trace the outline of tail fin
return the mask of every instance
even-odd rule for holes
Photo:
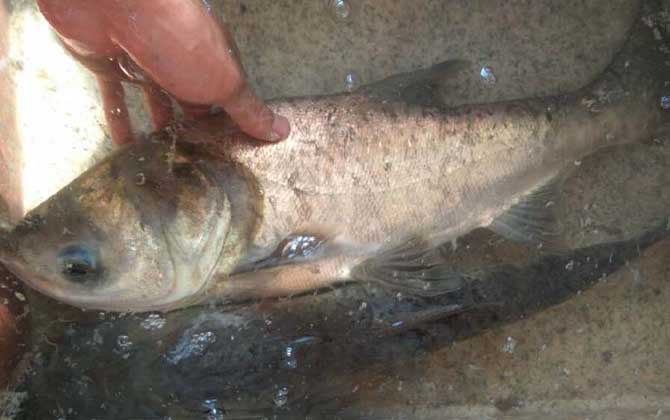
[[[615,272],[632,260],[638,258],[643,250],[670,237],[670,230],[666,222],[640,236],[629,240],[606,243],[578,249],[569,253],[544,255],[535,262],[523,266],[507,265],[494,267],[486,272],[485,276],[475,281],[470,285],[475,304],[483,304],[498,303],[499,319],[518,317],[561,302],[579,292],[587,289],[600,280]]]

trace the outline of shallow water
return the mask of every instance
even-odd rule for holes
[[[595,280],[594,287],[524,296],[522,307],[486,301],[447,321],[405,331],[406,313],[419,306],[413,298],[371,286],[341,288],[315,296],[238,308],[206,307],[166,314],[120,315],[77,311],[31,293],[32,347],[14,396],[24,400],[22,418],[165,418],[477,418],[593,418],[670,418],[670,388],[668,292],[670,242],[662,239],[648,249],[619,256],[614,273],[600,280],[600,273],[583,274],[584,286]],[[422,1],[424,8],[397,1],[350,1],[211,2],[213,10],[222,14],[234,29],[251,79],[265,97],[313,94],[339,91],[450,58],[466,58],[481,64],[481,70],[447,92],[450,104],[532,96],[571,90],[597,77],[621,45],[635,15],[637,1],[552,2]],[[572,249],[633,238],[669,219],[670,136],[661,132],[652,144],[617,147],[576,163],[576,170],[565,187],[560,211]],[[55,117],[43,123],[64,128],[55,139],[67,160],[54,154],[31,161],[34,152],[25,149],[22,190],[29,196],[23,207],[31,207],[108,151],[92,84],[84,72],[78,80],[64,80],[77,66],[58,71],[26,53],[32,44],[26,41],[14,54],[9,82],[21,99],[22,83],[42,83]],[[503,261],[516,263],[518,278],[544,267],[547,279],[560,279],[596,252],[548,260],[484,231],[473,233],[450,258],[468,268]],[[29,5],[14,1],[12,30],[18,39],[49,39]],[[36,108],[34,115],[17,115],[17,135],[28,144],[44,141],[30,126],[48,109]],[[81,106],[90,109],[85,118],[61,105],[59,98],[77,88],[85,93]],[[399,328],[401,334],[378,338],[379,329]],[[30,172],[37,165],[59,175],[49,183],[38,182],[51,176],[49,171]],[[667,15],[657,16],[667,28]]]

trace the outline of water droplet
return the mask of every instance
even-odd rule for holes
[[[104,339],[102,335],[96,327],[93,332],[92,339],[92,343],[93,345],[102,346],[104,343]]]
[[[285,348],[283,354],[283,367],[290,369],[294,369],[298,367],[298,352],[302,348],[310,345],[318,341],[317,337],[309,336],[304,336],[291,341]]]
[[[329,8],[333,14],[336,18],[344,20],[349,18],[351,14],[351,5],[349,0],[327,0],[327,4]]]
[[[158,314],[151,314],[141,322],[141,326],[146,330],[158,330],[164,327],[166,322],[165,318],[163,318]]]
[[[489,66],[483,66],[480,71],[480,75],[485,84],[490,84],[490,85],[494,84],[498,81],[497,80],[492,68]]]
[[[120,70],[124,73],[126,77],[132,81],[139,82],[147,82],[149,81],[147,77],[143,71],[127,56],[122,56],[119,58],[117,58],[117,64]],[[136,21],[132,22],[133,26],[137,25]],[[121,110],[117,108],[119,115]]]
[[[277,407],[281,407],[285,405],[288,401],[288,388],[284,386],[279,389],[275,395],[274,400],[274,402]]]
[[[660,100],[660,104],[663,110],[670,110],[670,96],[662,96]]]
[[[198,333],[193,335],[191,340],[191,344],[198,353],[202,353],[207,345],[216,342],[216,337],[212,331],[208,331],[206,332]]]
[[[120,354],[122,358],[127,359],[130,355],[129,351],[133,344],[128,335],[118,335],[116,342],[116,347],[114,350],[115,353]]]
[[[182,337],[176,347],[167,358],[170,363],[175,364],[182,360],[182,359],[203,354],[206,348],[211,344],[216,343],[216,335],[211,331],[207,331],[205,332],[197,333],[190,336]]]
[[[514,351],[516,347],[517,342],[513,337],[509,336],[508,336],[505,341],[502,347],[502,351],[506,353],[512,354]]]
[[[356,72],[352,71],[350,71],[345,77],[345,88],[347,92],[352,92],[356,90],[359,86],[360,84],[360,79]]]
[[[313,254],[323,242],[314,236],[298,235],[293,238],[286,243],[282,251],[282,255],[287,258],[307,257]]]
[[[117,337],[117,346],[121,349],[126,349],[132,346],[132,344],[133,344],[128,335],[121,335]]]
[[[208,13],[211,13],[212,8],[208,1],[206,0],[201,0],[201,2],[205,8]]]
[[[291,346],[287,346],[285,349],[284,354],[283,366],[288,369],[293,369],[297,368],[298,364],[298,361],[296,355],[296,350],[295,348]]]
[[[204,411],[206,415],[205,420],[223,420],[224,416],[223,410],[219,407],[216,399],[208,399],[203,401],[202,406]]]
[[[144,173],[142,172],[140,172],[136,174],[135,179],[135,184],[139,186],[145,185],[146,181],[146,177]]]

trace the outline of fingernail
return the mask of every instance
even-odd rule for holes
[[[290,130],[290,125],[288,120],[284,117],[280,115],[275,115],[272,126],[269,141],[278,141],[284,139],[289,136]]]

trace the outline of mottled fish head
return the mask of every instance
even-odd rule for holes
[[[195,303],[204,292],[221,256],[230,221],[229,201],[203,165],[194,161],[168,144],[146,142],[124,149],[86,172],[30,213],[11,231],[0,236],[0,260],[29,286],[53,298],[81,308],[122,311],[167,310]]]

